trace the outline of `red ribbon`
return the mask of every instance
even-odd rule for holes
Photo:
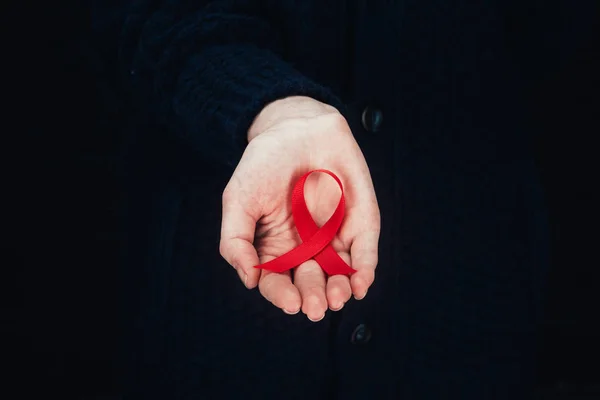
[[[309,259],[314,258],[324,271],[329,275],[347,275],[355,272],[336,252],[330,244],[342,224],[345,210],[345,202],[342,183],[338,177],[331,171],[321,169],[311,171],[302,176],[295,185],[292,195],[292,214],[298,232],[303,243],[283,255],[255,267],[275,272],[282,272],[298,266]],[[331,218],[320,228],[314,222],[306,204],[304,196],[304,185],[309,175],[316,172],[326,173],[335,179],[341,190],[340,200]]]

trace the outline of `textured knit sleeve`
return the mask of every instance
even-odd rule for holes
[[[281,47],[285,40],[273,26],[281,26],[281,22],[264,1],[212,1],[174,0],[158,1],[146,0],[133,2],[124,13],[124,28],[121,33],[120,62],[123,71],[127,71],[130,88],[139,104],[144,104],[173,134],[198,151],[200,155],[213,161],[233,165],[237,163],[246,144],[246,133],[254,118],[265,105],[274,100],[293,95],[305,95],[340,108],[342,104],[329,90],[305,77],[280,57]]]

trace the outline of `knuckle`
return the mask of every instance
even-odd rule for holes
[[[351,135],[351,131],[348,123],[344,116],[338,113],[334,113],[321,116],[321,122],[326,130],[331,133],[337,136],[346,136]]]
[[[370,270],[372,269],[363,271],[362,276],[367,286],[371,286],[373,283],[375,279],[375,271],[374,269]]]
[[[330,299],[342,298],[346,300],[350,297],[351,293],[351,291],[348,285],[349,284],[343,285],[340,281],[338,284],[332,285],[328,288],[328,290],[327,294]]]
[[[239,256],[240,255],[234,252],[233,254],[230,254],[229,259],[229,261],[232,266],[232,267],[236,268],[236,269],[240,267]]]
[[[295,274],[296,278],[302,279],[306,277],[318,276],[322,274],[321,268],[315,261],[311,260],[301,266],[296,269]]]
[[[221,195],[222,201],[224,203],[228,203],[232,197],[232,191],[230,185],[226,186],[222,193],[222,197]]]
[[[373,231],[375,233],[379,234],[380,230],[381,220],[381,216],[379,208],[377,204],[378,203],[375,203],[368,215],[369,220],[374,224]]]
[[[345,131],[349,131],[349,125],[347,120],[342,114],[338,112],[327,114],[323,117],[326,119],[326,123],[332,128],[336,130]]]
[[[267,300],[272,302],[273,283],[269,276],[265,276],[264,278],[260,279],[258,285],[259,293]]]
[[[313,286],[315,287],[306,288],[304,293],[306,300],[307,298],[306,304],[319,308],[325,308],[327,304],[325,294],[322,287]]]
[[[224,240],[222,239],[221,238],[219,245],[219,252],[222,257],[225,258],[226,250],[226,245]]]
[[[219,251],[222,257],[233,267],[237,269],[239,266],[239,255],[235,252],[231,252],[231,247],[226,240],[221,240],[219,247]]]
[[[365,276],[372,274],[372,271],[374,271],[378,263],[378,256],[377,251],[370,251],[368,252],[363,252],[355,257],[353,261],[353,267],[361,271],[366,271],[362,273]]]
[[[378,263],[378,256],[377,251],[375,251],[368,253],[365,257],[365,262],[367,266],[371,269],[375,269]]]

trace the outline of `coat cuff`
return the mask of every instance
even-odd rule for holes
[[[290,65],[268,50],[246,45],[209,47],[188,61],[177,82],[172,104],[173,123],[177,132],[182,135],[185,142],[197,149],[210,160],[233,166],[237,164],[247,144],[247,133],[254,119],[266,105],[276,100],[291,96],[306,96],[333,106],[343,113],[343,104],[329,89],[314,82],[297,71]]]

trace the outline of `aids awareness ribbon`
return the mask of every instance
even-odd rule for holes
[[[302,242],[299,246],[284,254],[270,261],[255,267],[275,272],[282,272],[298,266],[312,257],[328,275],[348,275],[356,272],[335,252],[330,243],[334,238],[342,223],[345,211],[345,202],[343,188],[341,181],[333,172],[322,169],[309,171],[299,179],[292,192],[292,211],[294,222]],[[309,212],[304,195],[304,188],[307,177],[313,173],[326,173],[336,180],[341,190],[340,200],[332,216],[321,228],[317,226]]]

